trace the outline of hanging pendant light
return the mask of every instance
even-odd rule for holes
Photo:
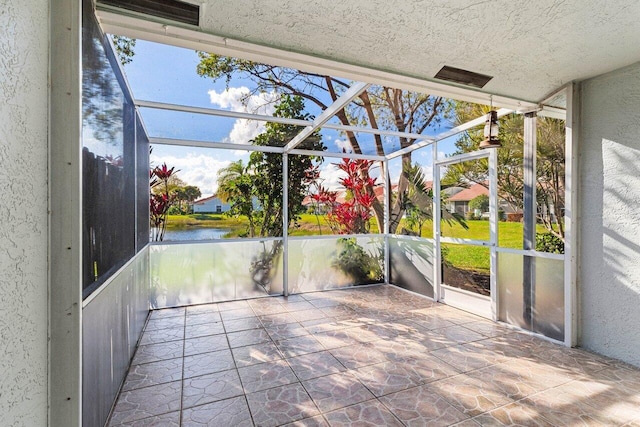
[[[485,139],[480,143],[479,147],[480,149],[495,148],[501,148],[501,143],[498,137],[499,129],[497,111],[493,110],[492,105],[492,97],[491,99],[491,109],[487,116],[484,128],[484,135]]]

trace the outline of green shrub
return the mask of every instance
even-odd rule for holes
[[[336,258],[331,265],[338,268],[355,280],[357,284],[376,282],[382,280],[383,276],[379,261],[378,259],[365,251],[363,247],[358,244],[355,238],[340,238],[338,241],[339,251]]]
[[[469,209],[472,211],[476,209],[480,209],[480,212],[485,212],[489,211],[489,198],[487,195],[483,194],[476,197],[469,202]]]
[[[564,243],[562,239],[553,234],[549,232],[543,233],[536,233],[536,251],[549,253],[564,254]]]

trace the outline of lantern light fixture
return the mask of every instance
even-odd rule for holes
[[[484,140],[480,143],[479,148],[482,149],[495,148],[499,148],[502,146],[500,141],[498,137],[499,129],[498,118],[497,111],[494,110],[491,103],[491,109],[487,115],[485,124],[484,129]]]

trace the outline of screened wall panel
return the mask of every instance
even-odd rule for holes
[[[151,308],[159,308],[208,303],[283,293],[282,240],[267,240],[263,241],[249,240],[247,241],[227,241],[188,243],[174,243],[152,244],[150,250]]]
[[[390,277],[389,282],[395,285],[414,292],[433,298],[434,294],[433,280],[434,274],[433,268],[434,244],[433,240],[407,237],[401,236],[389,236],[390,265]]]
[[[384,238],[377,236],[366,236],[344,237],[329,236],[325,238],[306,239],[302,238],[290,238],[288,242],[288,285],[291,294],[354,286],[363,284],[380,283],[384,281],[383,274]]]
[[[521,327],[557,340],[564,340],[564,261],[560,259],[550,259],[533,256],[531,262],[533,266],[532,307],[531,325],[527,323],[524,311],[524,302],[523,288],[525,255],[499,252],[498,260],[499,320]]]
[[[83,18],[82,57],[83,80],[82,85],[82,123],[83,183],[83,294],[85,298],[132,257],[146,242],[137,235],[146,232],[142,218],[136,218],[136,209],[141,210],[140,214],[147,222],[148,214],[148,195],[144,189],[148,183],[148,147],[143,128],[137,125],[136,113],[123,76],[107,39],[100,29],[93,15],[91,2],[85,0]]]

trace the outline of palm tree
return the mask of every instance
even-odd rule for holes
[[[244,165],[242,160],[229,163],[229,166],[218,171],[218,191],[217,196],[225,203],[230,203],[230,214],[235,215],[242,215],[247,217],[250,238],[255,236],[255,230],[253,200],[253,191],[254,187],[252,178],[249,171],[249,167]]]

